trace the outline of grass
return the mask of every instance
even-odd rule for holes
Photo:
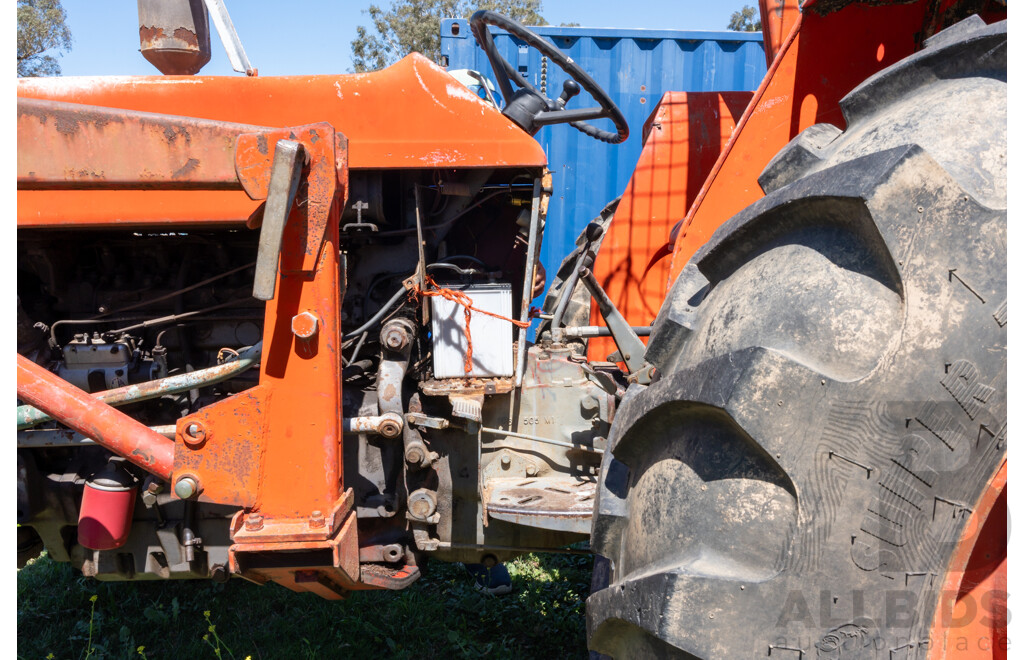
[[[103,658],[163,659],[212,658],[240,660],[338,658],[586,658],[584,602],[589,592],[592,559],[586,556],[530,554],[508,563],[514,587],[512,594],[494,597],[477,592],[462,566],[435,562],[418,582],[402,592],[357,592],[344,601],[324,601],[311,594],[297,594],[277,585],[257,586],[236,578],[223,585],[206,581],[111,583],[84,578],[68,565],[54,562],[44,555],[17,573],[18,658],[96,660]]]

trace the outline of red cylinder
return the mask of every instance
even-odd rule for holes
[[[86,482],[81,504],[78,528],[78,542],[84,547],[96,550],[111,550],[123,546],[129,536],[137,491],[132,478],[123,468],[109,466]]]

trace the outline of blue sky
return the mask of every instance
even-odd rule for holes
[[[370,26],[369,17],[364,12],[372,0],[226,0],[227,7],[250,60],[262,75],[346,73],[351,70],[351,44],[358,25]],[[72,50],[59,58],[63,75],[151,75],[159,73],[139,53],[137,4],[134,0],[98,3],[94,0],[63,0],[74,42]],[[693,0],[645,0],[628,4],[618,0],[545,0],[542,13],[551,24],[574,22],[586,27],[602,27],[722,31],[726,28],[731,14],[743,6],[743,0],[716,2]],[[206,75],[234,75],[215,30],[212,39],[212,60],[201,72]],[[388,6],[390,0],[375,0],[379,6]],[[753,0],[746,3],[757,7]]]

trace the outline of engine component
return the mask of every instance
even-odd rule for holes
[[[236,376],[259,363],[262,346],[262,341],[253,346],[242,350],[233,360],[216,366],[183,374],[123,387],[98,393],[95,398],[110,406],[116,406],[209,386]],[[32,406],[27,405],[17,408],[19,430],[26,429],[52,419],[48,414]]]
[[[110,461],[106,467],[86,482],[83,493],[78,524],[78,540],[82,546],[95,550],[109,550],[118,548],[124,545],[130,531],[137,490],[133,477],[116,461]]]
[[[91,337],[87,334],[79,334],[63,348],[64,360],[59,366],[57,372],[60,377],[86,392],[95,392],[122,387],[132,382],[146,381],[164,375],[160,363],[155,361],[144,361],[133,345],[131,338],[126,335],[111,341],[105,339],[95,332]]]

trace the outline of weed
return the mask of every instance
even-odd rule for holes
[[[212,622],[210,618],[211,610],[205,610],[203,615],[208,625],[208,632],[203,636],[203,640],[213,649],[215,654],[218,659],[222,659],[222,648],[231,658],[235,658],[230,649],[224,644],[216,631],[216,627]],[[212,634],[213,642],[209,641]],[[178,599],[174,599],[175,605]]]
[[[94,628],[95,606],[98,596],[94,594],[89,599],[91,604],[88,630],[89,628],[89,637],[85,659],[87,660],[94,654],[95,650],[92,643]]]

